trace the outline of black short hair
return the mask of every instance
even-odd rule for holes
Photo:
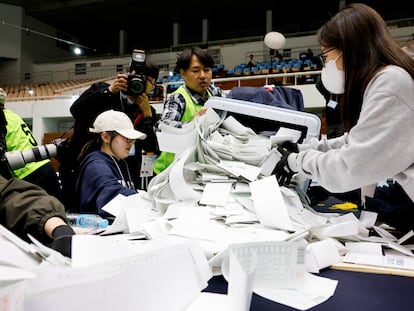
[[[179,55],[177,59],[176,64],[175,71],[178,72],[182,69],[185,70],[189,68],[192,56],[195,55],[198,59],[203,65],[203,66],[213,68],[214,66],[214,61],[212,56],[205,50],[198,47],[193,47],[195,48],[187,49],[183,50]]]
[[[146,76],[148,76],[154,78],[156,81],[158,78],[160,69],[159,68],[156,64],[148,60],[146,60],[145,65],[143,70],[143,74]]]

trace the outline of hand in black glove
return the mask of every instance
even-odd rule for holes
[[[53,241],[50,246],[53,249],[70,258],[71,258],[71,252],[72,236],[76,234],[75,233],[72,227],[68,225],[62,225],[55,228],[52,233],[53,239]]]
[[[284,141],[279,147],[283,148],[290,152],[298,153],[299,151],[298,147],[298,143],[296,143],[289,141]]]
[[[291,179],[296,172],[292,171],[288,163],[288,156],[293,152],[281,146],[277,149],[281,155],[282,156],[280,160],[277,164],[273,172],[275,175],[280,186],[288,185],[290,183]]]

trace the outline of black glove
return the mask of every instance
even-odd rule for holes
[[[414,229],[414,225],[412,220],[414,216],[413,202],[398,183],[390,183],[386,186],[378,187],[376,188],[374,198],[365,197],[365,204],[364,209],[374,212],[378,214],[377,220],[393,227],[402,234],[404,234],[410,230]]]
[[[288,157],[292,152],[280,146],[277,150],[279,151],[282,156],[280,160],[277,164],[273,172],[275,175],[280,186],[288,185],[290,182],[292,177],[296,172],[292,171],[288,163]]]
[[[296,143],[289,141],[284,141],[279,147],[283,148],[290,152],[298,153],[299,151],[298,147],[298,143]]]
[[[53,239],[53,240],[50,246],[53,249],[59,252],[65,256],[71,258],[71,252],[72,236],[76,234],[75,233],[72,227],[68,225],[62,225],[55,228],[52,233]]]

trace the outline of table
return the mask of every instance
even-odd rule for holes
[[[325,269],[318,274],[319,276],[338,280],[338,284],[334,295],[324,302],[308,310],[323,311],[339,311],[343,310],[350,311],[381,311],[385,310],[390,311],[404,311],[413,310],[414,308],[411,298],[414,292],[414,278],[410,277],[384,274],[380,274],[346,271],[330,269]],[[250,311],[277,311],[279,310],[286,311],[298,310],[267,299],[253,293]],[[206,292],[223,293],[227,293],[227,283],[223,276],[214,276],[209,282]]]

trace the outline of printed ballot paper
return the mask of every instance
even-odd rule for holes
[[[208,293],[202,293],[186,311],[228,310],[237,311],[249,311],[253,292],[266,298],[300,310],[306,310],[323,302],[333,295],[337,285],[337,281],[315,276],[306,272],[304,262],[306,243],[303,239],[295,242],[261,242],[241,243],[230,245],[222,263],[222,272],[228,283],[228,294],[224,295]]]
[[[246,311],[250,310],[250,307],[252,295],[252,289],[254,280],[254,276],[257,265],[257,257],[255,253],[249,253],[249,260],[245,262],[240,261],[236,253],[230,250],[229,255],[229,270],[228,295],[208,293],[203,293],[184,311],[207,311],[209,310],[224,311],[230,310],[235,311]]]

